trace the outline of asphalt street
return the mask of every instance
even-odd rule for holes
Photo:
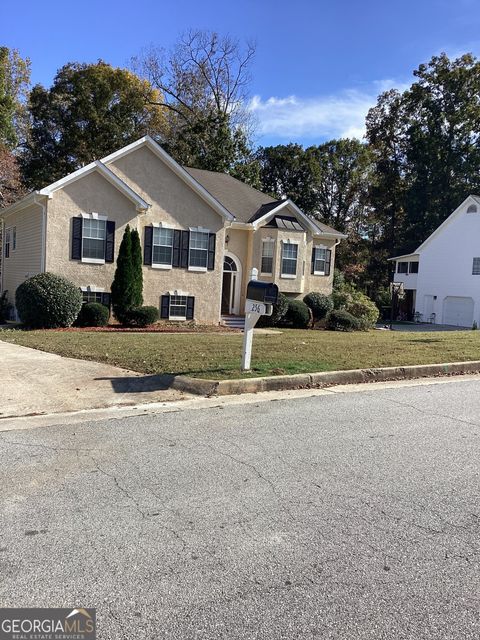
[[[385,389],[366,387],[364,391],[209,408],[178,408],[176,412],[0,432],[0,602],[2,606],[91,606],[97,609],[99,639],[282,639],[305,638],[451,640],[480,638],[480,481],[480,383],[479,379]]]

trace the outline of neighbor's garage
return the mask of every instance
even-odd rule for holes
[[[461,297],[449,296],[444,298],[444,307],[443,322],[445,325],[449,325],[465,327],[472,327],[474,314],[474,302],[472,298],[468,297]]]

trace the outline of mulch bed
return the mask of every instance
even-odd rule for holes
[[[103,327],[74,327],[49,329],[46,331],[61,332],[90,332],[113,333],[242,333],[241,330],[227,327],[223,325],[190,325],[182,326],[175,324],[161,323],[163,324],[153,325],[146,327],[126,327],[119,325],[110,325]]]

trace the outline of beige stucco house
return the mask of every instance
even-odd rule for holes
[[[331,293],[335,247],[344,236],[333,229],[306,216],[289,200],[278,201],[225,174],[181,167],[154,140],[147,136],[98,161],[92,163],[41,190],[34,192],[0,212],[3,225],[3,264],[0,289],[8,291],[8,298],[14,304],[15,290],[26,278],[46,270],[65,276],[80,287],[86,301],[100,301],[108,305],[118,249],[126,224],[137,229],[142,241],[144,257],[144,304],[158,306],[162,318],[178,320],[194,319],[200,323],[220,323],[223,316],[237,316],[243,314],[246,288],[252,268],[258,268],[259,280],[274,281],[283,293],[298,298],[311,291]]]

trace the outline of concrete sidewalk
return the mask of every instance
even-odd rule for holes
[[[0,419],[8,417],[74,411],[123,405],[131,405],[146,402],[158,402],[180,400],[189,394],[170,388],[171,379],[167,376],[148,376],[100,363],[67,358],[33,349],[0,341],[0,365],[1,369],[0,400]]]

